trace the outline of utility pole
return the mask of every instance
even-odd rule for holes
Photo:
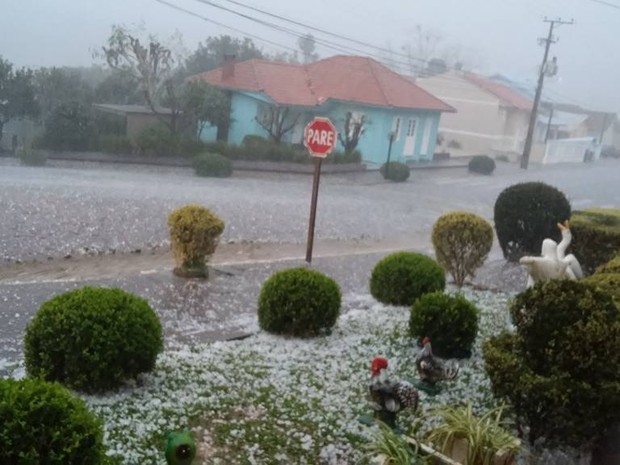
[[[545,18],[544,21],[550,24],[548,36],[546,39],[542,38],[538,40],[542,43],[545,43],[545,50],[541,67],[539,73],[538,83],[532,110],[531,112],[528,130],[521,161],[521,169],[527,169],[533,140],[533,136],[536,124],[538,109],[543,87],[545,74],[547,73],[547,63],[551,44],[557,42],[553,38],[554,25],[573,24],[573,19],[569,22],[560,19],[552,20]]]

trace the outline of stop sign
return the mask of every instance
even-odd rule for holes
[[[321,158],[325,158],[335,147],[337,142],[337,131],[335,127],[328,118],[316,117],[305,127],[304,136],[304,144],[308,149],[312,156]]]

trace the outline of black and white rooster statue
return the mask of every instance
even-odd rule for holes
[[[371,404],[374,411],[374,418],[380,420],[393,429],[397,428],[396,422],[397,414],[406,409],[410,409],[415,412],[417,408],[419,399],[419,394],[412,384],[406,381],[392,381],[388,379],[386,371],[388,367],[388,360],[382,357],[377,357],[372,360],[371,367],[371,378],[369,386],[369,392]]]
[[[418,353],[415,361],[417,371],[422,383],[417,386],[429,394],[436,394],[439,390],[436,384],[441,381],[452,380],[459,374],[459,366],[455,364],[451,365],[435,357],[432,352],[431,342],[429,338],[425,337],[422,342],[423,346],[422,350]]]

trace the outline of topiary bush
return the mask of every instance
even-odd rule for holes
[[[42,151],[29,148],[22,148],[18,150],[18,156],[21,164],[27,166],[44,166],[47,162],[48,157],[46,153]]]
[[[410,174],[410,170],[409,166],[403,163],[399,162],[392,162],[384,164],[380,167],[380,172],[384,179],[390,180],[394,182],[405,182],[409,178]]]
[[[477,335],[480,313],[476,306],[460,295],[452,296],[444,294],[441,290],[423,295],[414,303],[411,309],[409,324],[409,334],[420,341],[425,337],[429,337],[432,343],[434,353],[441,357],[454,358],[463,358],[471,356],[471,349]]]
[[[169,215],[168,222],[170,233],[171,247],[177,266],[174,270],[175,274],[182,277],[201,277],[205,278],[209,275],[206,265],[209,257],[215,252],[220,236],[224,230],[224,222],[208,209],[199,205],[189,204],[174,211]]]
[[[525,255],[540,255],[542,242],[547,238],[551,238],[559,242],[562,237],[556,223],[562,223],[571,217],[571,207],[565,195],[557,189],[541,182],[528,182],[511,186],[501,192],[496,201],[494,209],[494,220],[498,240],[504,256],[507,260],[515,262]]]
[[[496,167],[495,161],[491,157],[484,155],[478,155],[469,160],[468,167],[468,171],[477,173],[482,174],[489,175],[493,173]]]
[[[598,267],[613,259],[620,251],[620,210],[608,209],[589,209],[574,212],[571,220],[570,227],[573,234],[573,239],[571,245],[571,250],[580,262],[586,274],[591,274]]]
[[[119,289],[86,287],[61,294],[43,303],[33,319],[27,327],[24,342],[26,368],[29,375],[51,381],[57,381],[73,389],[88,392],[98,392],[117,388],[126,380],[136,378],[139,374],[151,371],[155,365],[157,355],[163,348],[162,328],[159,319],[146,300]]]
[[[491,225],[478,215],[465,212],[452,212],[440,217],[434,225],[432,233],[432,240],[437,260],[452,276],[456,284],[461,287],[468,276],[473,278],[475,272],[485,261],[492,247],[493,237],[493,230]]]
[[[445,270],[432,259],[422,254],[411,252],[400,252],[388,256],[377,263],[373,269],[370,281],[370,290],[373,297],[380,302],[392,305],[407,306],[411,305],[422,295],[436,291],[443,291],[445,287]]]
[[[609,295],[582,281],[556,280],[541,283],[517,296],[511,307],[511,314],[516,327],[516,334],[505,334],[492,338],[484,344],[485,367],[489,375],[495,395],[510,401],[522,426],[529,425],[529,439],[532,443],[539,438],[545,438],[548,445],[590,446],[605,434],[609,428],[620,420],[620,312]]]
[[[614,257],[613,259],[597,268],[595,273],[597,274],[616,273],[620,273],[620,254]]]
[[[232,164],[231,160],[217,153],[203,153],[193,158],[193,165],[196,175],[204,177],[229,177],[232,173]]]
[[[0,381],[0,463],[7,465],[47,464],[52,465],[97,465],[105,463],[105,450],[102,443],[103,433],[102,425],[87,409],[84,401],[73,396],[60,385],[31,379],[16,380],[6,379]]]
[[[581,282],[587,283],[612,296],[617,305],[620,305],[620,271],[615,273],[597,273],[582,279]]]
[[[273,275],[263,284],[258,303],[258,315],[260,327],[267,332],[298,337],[313,337],[331,329],[336,322],[339,315],[341,303],[341,292],[337,283],[329,277],[317,271],[306,268],[295,268],[278,272]]]

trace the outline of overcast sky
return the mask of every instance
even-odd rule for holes
[[[560,27],[557,31],[558,43],[553,45],[551,56],[558,56],[559,74],[548,82],[548,87],[565,100],[603,110],[620,112],[620,0],[388,0],[378,1],[356,0],[236,0],[286,17],[382,47],[389,47],[398,52],[403,44],[411,41],[416,24],[441,34],[444,43],[458,48],[466,59],[484,73],[500,73],[519,79],[535,79],[543,51],[536,38],[547,35],[548,25],[542,21],[545,16],[576,20],[574,25]],[[20,66],[88,65],[93,62],[92,51],[101,47],[108,35],[112,24],[138,25],[164,39],[179,30],[185,45],[190,50],[209,35],[240,34],[173,9],[154,0],[1,0],[0,29],[0,55]],[[296,48],[296,38],[194,0],[165,0],[216,21],[286,47]],[[342,43],[348,48],[364,49],[367,55],[380,55],[379,51],[351,43]],[[216,3],[250,13],[224,0],[210,0]],[[334,49],[318,48],[322,57],[337,53]],[[274,45],[256,40],[267,51],[277,50]],[[308,29],[280,22],[303,33]]]

